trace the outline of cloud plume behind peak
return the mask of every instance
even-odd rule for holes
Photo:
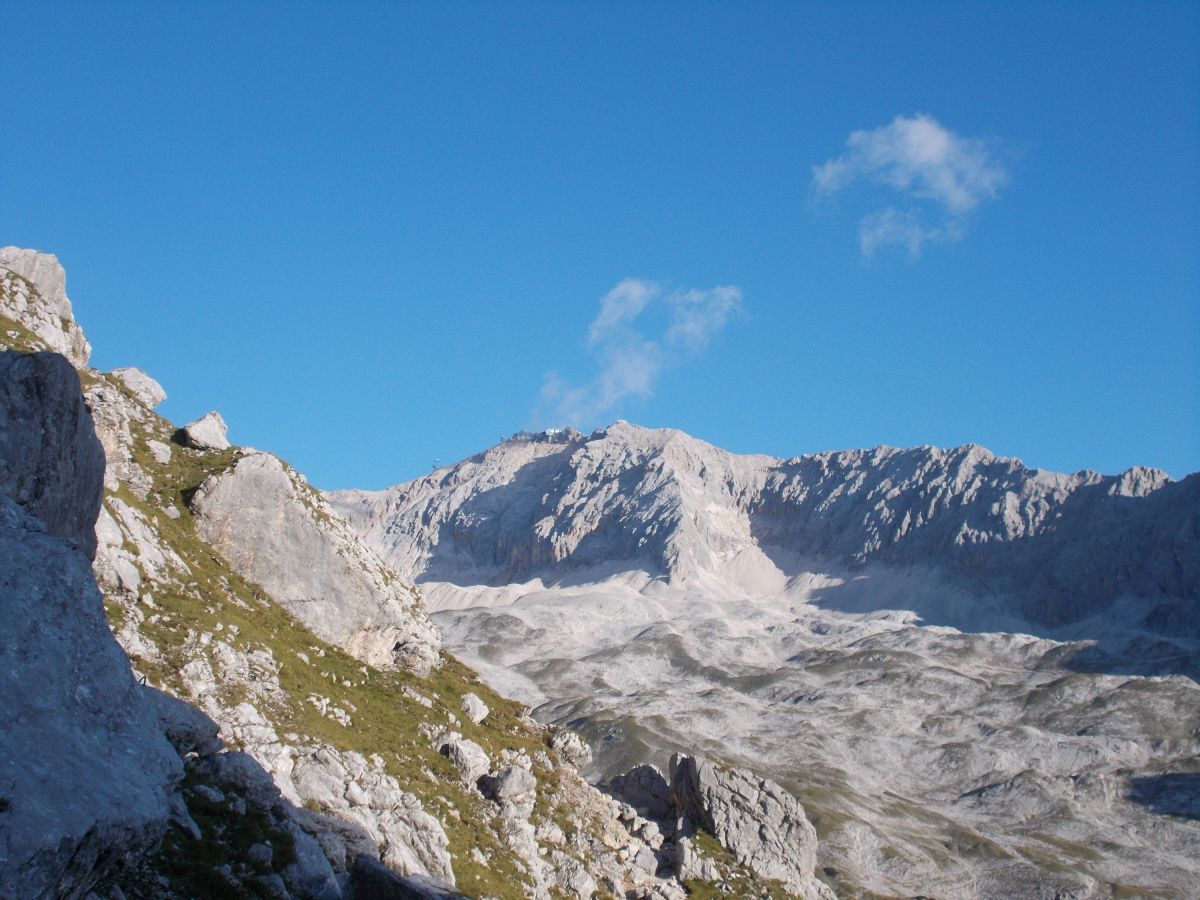
[[[627,277],[601,298],[599,311],[588,328],[587,347],[597,370],[592,378],[581,384],[571,384],[556,371],[546,374],[534,418],[542,422],[587,428],[614,414],[626,399],[651,397],[662,371],[702,352],[742,303],[742,291],[734,286],[716,286],[708,290],[666,290],[654,281]],[[666,313],[665,324],[650,325],[641,318],[651,307]]]

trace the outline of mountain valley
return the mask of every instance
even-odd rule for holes
[[[786,459],[729,453],[684,433],[619,422],[586,435],[570,429],[519,434],[475,456],[383,491],[319,491],[278,455],[232,444],[216,411],[178,427],[155,412],[167,393],[139,369],[95,370],[54,256],[8,246],[0,249],[0,527],[7,636],[0,640],[0,894],[17,897],[158,898],[620,897],[679,900],[685,897],[1192,898],[1200,887],[1200,473],[1177,481],[1154,469],[1066,475],[1035,470],[978,446],[838,451]]]

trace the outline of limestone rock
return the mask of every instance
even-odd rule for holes
[[[581,768],[588,764],[592,758],[591,748],[575,732],[563,729],[556,732],[551,739],[551,747],[569,764],[577,768]]]
[[[499,802],[519,803],[534,792],[537,786],[536,777],[526,768],[515,765],[506,765],[494,776],[488,776],[482,779],[480,786],[484,795]]]
[[[106,459],[105,486],[108,491],[116,491],[123,483],[137,497],[145,500],[151,487],[151,478],[134,459],[134,430],[137,425],[147,423],[155,414],[115,383],[115,376],[104,376],[88,386],[85,392],[85,399],[94,421],[97,435],[104,449]]]
[[[6,270],[20,278],[4,277],[0,298],[0,314],[12,319],[27,328],[43,341],[48,349],[65,355],[72,364],[81,367],[87,364],[91,349],[82,330],[74,320],[72,308],[65,289],[66,275],[55,255],[9,246],[0,248],[0,276]]]
[[[402,666],[424,676],[439,662],[440,639],[415,593],[402,583],[361,541],[353,531],[300,476],[271,454],[254,452],[237,460],[229,469],[205,479],[190,500],[199,536],[217,548],[240,574],[262,585],[281,605],[321,637],[371,665],[383,668]]]
[[[440,823],[426,812],[416,796],[402,789],[398,780],[382,771],[382,760],[369,760],[354,752],[339,753],[331,748],[300,748],[290,774],[297,802],[318,807],[351,827],[333,826],[328,817],[313,831],[335,829],[340,835],[340,841],[336,835],[314,833],[330,853],[348,867],[355,853],[365,851],[381,855],[384,863],[402,874],[426,875],[453,885],[454,875],[448,849],[449,841]]]
[[[187,446],[196,449],[205,451],[224,450],[231,446],[227,436],[227,425],[217,411],[210,411],[203,416],[183,426],[178,432],[179,440]]]
[[[568,896],[588,900],[597,892],[597,885],[594,879],[579,861],[574,859],[560,850],[555,849],[549,854],[552,867],[552,878],[555,885]]]
[[[181,757],[193,754],[203,757],[218,753],[223,749],[224,743],[218,736],[219,726],[194,706],[152,687],[142,686],[143,695],[156,713],[165,736]]]
[[[465,784],[475,786],[479,779],[489,773],[491,762],[487,754],[479,744],[464,738],[456,732],[448,732],[438,742],[439,752],[448,757],[458,770]]]
[[[467,716],[473,723],[478,724],[482,722],[488,715],[490,711],[486,704],[475,693],[469,692],[463,696],[461,705],[462,709]]]
[[[683,821],[683,834],[688,835],[701,828],[713,835],[738,861],[764,878],[780,880],[789,891],[809,900],[832,900],[833,893],[814,877],[817,844],[815,830],[808,820],[800,803],[778,785],[739,769],[720,767],[702,758],[677,755],[672,756],[670,771],[670,788],[673,807]]]
[[[146,444],[152,455],[160,465],[168,465],[172,457],[172,449],[170,445],[160,441],[152,440],[148,440]]]
[[[664,822],[673,816],[670,787],[664,775],[656,767],[649,765],[640,765],[625,773],[615,776],[602,786],[603,790],[632,807],[641,815],[656,822]]]
[[[0,495],[0,616],[5,624],[0,641],[0,790],[5,809],[0,815],[0,897],[81,896],[112,867],[131,863],[156,844],[168,827],[168,791],[183,776],[179,758],[164,738],[154,714],[135,683],[128,660],[109,630],[88,561],[73,545],[45,533],[44,526],[6,496]]]
[[[720,872],[714,861],[702,855],[697,852],[691,839],[683,837],[678,840],[676,848],[676,863],[679,880],[686,882],[696,879],[711,882],[720,880]]]
[[[131,367],[114,369],[110,374],[116,376],[134,396],[137,400],[149,410],[153,410],[167,399],[167,394],[158,382],[142,370]]]
[[[295,861],[285,868],[282,873],[283,881],[293,895],[308,900],[339,900],[343,895],[335,873],[320,845],[314,838],[300,828],[294,821],[287,820],[282,827],[292,836]]]
[[[259,809],[268,810],[280,799],[281,793],[272,776],[250,754],[240,751],[231,751],[201,758],[194,763],[196,772],[210,782],[245,796],[248,802]]]
[[[64,357],[56,353],[21,354],[3,351],[0,355],[0,490],[45,524],[49,534],[71,540],[91,558],[96,554],[95,524],[100,504],[105,457],[82,397],[78,375]]]

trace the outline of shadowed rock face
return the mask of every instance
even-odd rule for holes
[[[168,821],[167,791],[182,777],[181,761],[163,736],[152,708],[143,700],[125,655],[110,632],[88,559],[80,547],[95,548],[94,536],[87,540],[96,520],[103,477],[103,455],[80,396],[78,379],[68,362],[57,354],[20,355],[0,353],[0,616],[0,798],[0,895],[8,897],[83,896],[96,881],[116,866],[133,861],[160,840]]]
[[[51,535],[72,541],[91,559],[96,554],[95,522],[100,508],[105,456],[81,394],[79,378],[70,363],[57,353],[22,354],[0,351],[0,489],[45,526]]]

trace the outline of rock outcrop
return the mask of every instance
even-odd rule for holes
[[[56,353],[21,354],[3,351],[0,355],[0,489],[30,514],[44,523],[50,534],[73,541],[90,558],[95,556],[96,542],[94,527],[101,500],[100,484],[104,469],[104,454],[81,394],[79,377],[66,359]]]
[[[737,862],[748,867],[763,878],[781,882],[788,891],[807,900],[833,900],[834,893],[814,876],[817,845],[816,833],[799,802],[774,782],[758,778],[743,770],[720,766],[703,758],[674,755],[670,769],[670,792],[673,809],[679,819],[678,830],[685,837],[704,829],[733,854]]]
[[[4,316],[27,329],[45,344],[45,348],[62,354],[75,366],[86,366],[91,350],[82,330],[74,319],[72,307],[66,293],[66,275],[55,255],[9,246],[0,249],[0,316]]]
[[[227,436],[227,425],[217,411],[210,411],[203,416],[183,426],[178,433],[180,442],[193,449],[205,451],[212,450],[224,450],[232,446]]]
[[[277,458],[267,453],[252,453],[203,481],[190,500],[199,536],[221,552],[239,573],[263,586],[282,605],[319,636],[339,646],[370,665],[382,667],[400,666],[425,675],[438,664],[440,641],[416,594],[400,582],[344,521],[330,509],[324,498]]]
[[[0,641],[0,827],[0,895],[15,897],[81,897],[101,878],[138,859],[162,838],[170,817],[168,794],[183,775],[180,761],[160,730],[155,713],[136,683],[127,658],[110,631],[88,558],[80,550],[95,522],[102,485],[102,455],[80,395],[78,378],[63,357],[47,353],[24,357],[0,354],[0,414],[3,418],[0,463],[0,607],[5,625]]]
[[[167,399],[167,394],[159,383],[142,370],[130,367],[113,369],[111,374],[117,377],[131,393],[137,401],[149,410],[153,410]]]

